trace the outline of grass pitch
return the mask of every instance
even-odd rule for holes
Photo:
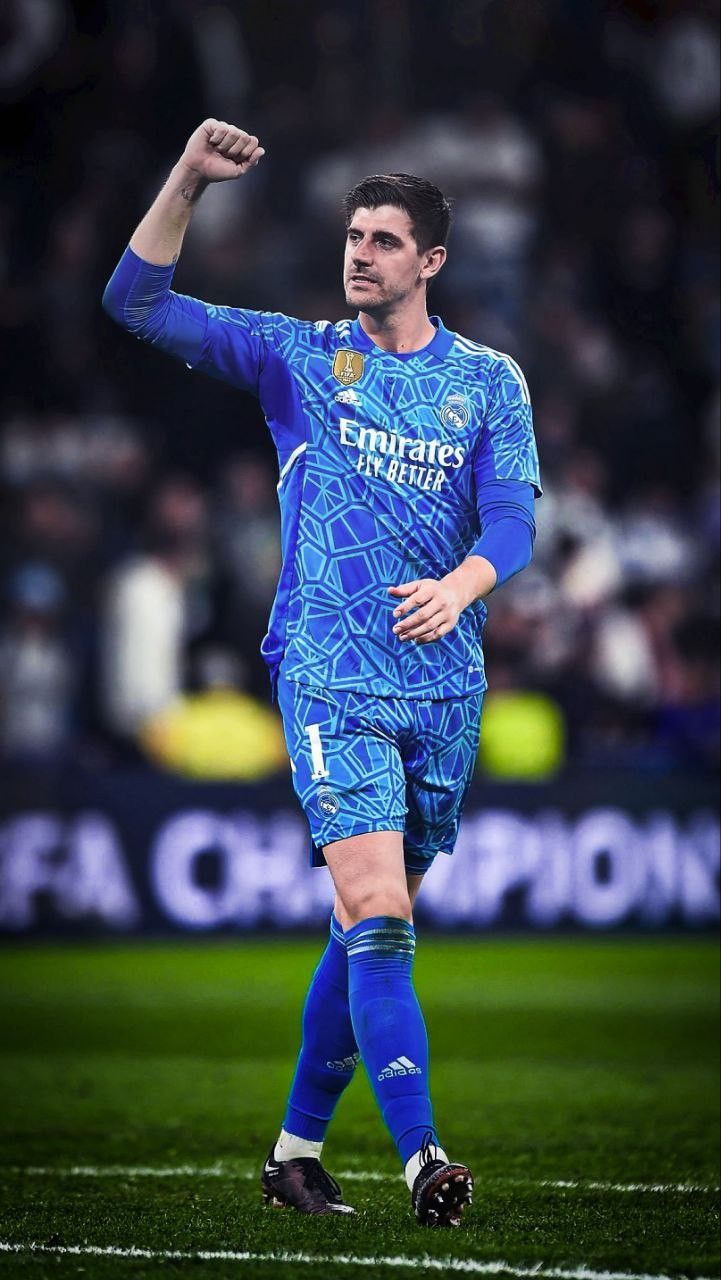
[[[261,1208],[256,1172],[279,1125],[294,1058],[303,990],[322,943],[284,938],[221,944],[5,948],[0,955],[0,1242],[19,1250],[0,1252],[0,1272],[9,1276],[133,1280],[162,1276],[300,1278],[399,1277],[462,1274],[523,1276],[532,1266],[549,1276],[604,1272],[640,1276],[715,1276],[718,1272],[718,951],[709,940],[443,940],[421,935],[415,975],[430,1029],[435,1103],[440,1132],[451,1155],[468,1161],[476,1174],[476,1200],[461,1231],[430,1232],[416,1227],[395,1155],[361,1069],[342,1102],[325,1148],[326,1164],[341,1177],[347,1199],[361,1211],[356,1218],[310,1218]]]

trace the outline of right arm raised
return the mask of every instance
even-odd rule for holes
[[[196,203],[209,183],[236,179],[255,166],[265,153],[255,136],[222,121],[207,118],[191,136],[180,159],[173,169],[165,185],[130,239],[130,248],[143,260],[154,265],[167,266],[176,262]]]
[[[209,306],[193,298],[172,292],[170,287],[175,267],[195,205],[208,183],[238,178],[255,166],[265,153],[257,138],[231,125],[209,119],[195,131],[159,195],[135,231],[106,288],[102,306],[115,321],[137,337],[196,367],[200,363],[206,372],[247,389],[256,389],[263,345],[250,313]]]

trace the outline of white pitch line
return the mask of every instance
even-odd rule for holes
[[[0,1176],[3,1172],[36,1177],[136,1178],[174,1178],[178,1177],[221,1178],[232,1180],[259,1180],[260,1170],[239,1170],[220,1165],[204,1166],[183,1165],[175,1167],[137,1166],[95,1166],[77,1165],[68,1167],[20,1166],[0,1168]],[[375,1171],[344,1170],[336,1176],[345,1180],[385,1182],[391,1180],[403,1180],[403,1175],[385,1174]]]
[[[70,1167],[18,1166],[11,1168],[11,1173],[37,1177],[126,1178],[172,1178],[181,1177],[202,1178],[251,1179],[257,1175],[249,1171],[234,1170],[219,1165],[205,1166],[182,1165],[173,1167],[141,1166],[103,1166],[75,1165]]]
[[[172,1167],[154,1166],[101,1166],[79,1165],[64,1167],[31,1166],[25,1167],[0,1167],[0,1177],[4,1172],[32,1177],[141,1178],[222,1178],[230,1180],[255,1180],[260,1174],[255,1170],[239,1170],[217,1164],[208,1166],[181,1165]],[[590,1191],[609,1193],[715,1194],[721,1192],[721,1186],[688,1182],[672,1183],[617,1183],[605,1181],[561,1180],[511,1178],[503,1179],[493,1178],[492,1186],[538,1187],[548,1189]],[[343,1170],[335,1174],[340,1181],[374,1182],[403,1181],[403,1174],[386,1174],[375,1171]],[[477,1181],[482,1188],[482,1178]]]
[[[247,1251],[215,1250],[184,1251],[178,1250],[156,1250],[134,1247],[77,1245],[73,1246],[48,1246],[35,1243],[22,1244],[0,1241],[0,1252],[16,1254],[27,1253],[101,1257],[116,1257],[125,1259],[210,1261],[303,1264],[322,1266],[352,1266],[366,1268],[395,1268],[482,1275],[508,1275],[525,1280],[619,1280],[674,1280],[672,1276],[592,1270],[582,1263],[576,1266],[544,1268],[542,1262],[531,1266],[516,1266],[501,1260],[488,1262],[454,1257],[435,1258],[428,1255],[359,1257],[351,1255],[316,1255],[286,1252],[260,1253]],[[712,1280],[706,1276],[696,1280]]]
[[[574,1189],[584,1191],[660,1193],[678,1193],[682,1194],[695,1193],[719,1193],[721,1186],[690,1183],[615,1183],[593,1181],[585,1181],[543,1180],[537,1184],[542,1187],[558,1189]]]

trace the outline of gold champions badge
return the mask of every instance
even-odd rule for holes
[[[364,355],[356,351],[347,349],[339,349],[335,354],[332,370],[333,376],[345,386],[349,386],[359,380],[362,376],[364,368]]]

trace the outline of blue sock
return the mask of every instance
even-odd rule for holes
[[[412,981],[412,968],[415,946],[415,930],[406,920],[389,917],[374,917],[360,922],[345,933],[348,962],[350,1007],[357,1043],[381,1112],[404,1164],[420,1149],[424,1137],[431,1131],[433,1141],[437,1143],[429,1092],[427,1031]]]
[[[302,1024],[302,1043],[288,1100],[283,1127],[287,1132],[311,1141],[322,1141],[340,1096],[350,1082],[359,1056],[349,1010],[348,995],[348,965],[343,930],[333,914],[331,921],[329,941],[312,979],[304,1006]]]

